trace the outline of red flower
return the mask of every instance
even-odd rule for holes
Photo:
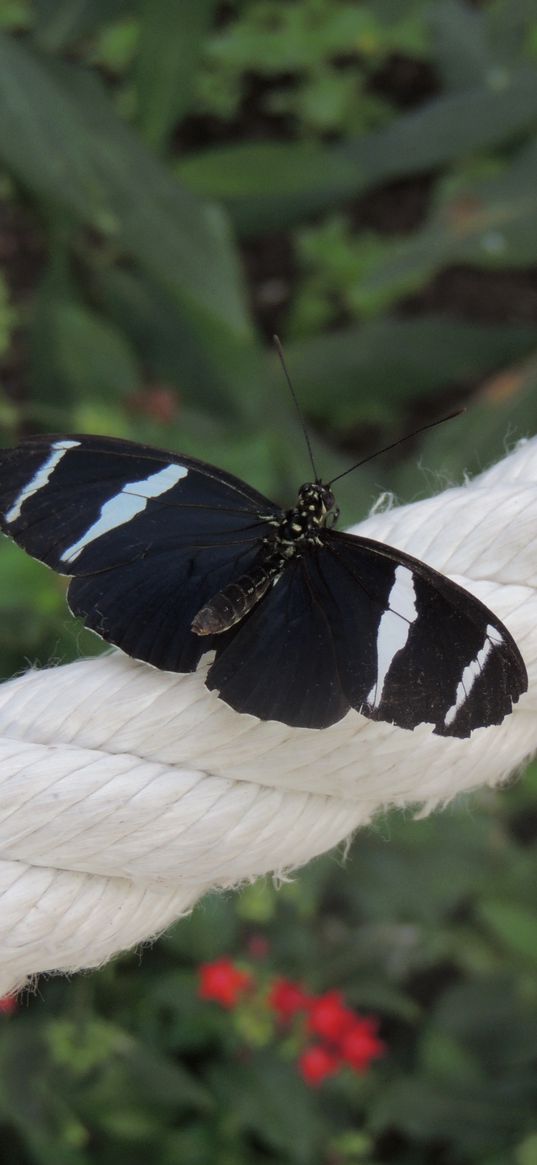
[[[213,962],[202,964],[200,968],[200,982],[198,992],[200,998],[217,1002],[223,1007],[228,1008],[235,1007],[240,997],[250,985],[252,981],[251,975],[235,966],[229,957],[225,956]]]
[[[309,1010],[309,1030],[325,1039],[338,1042],[342,1039],[346,1032],[350,1030],[356,1021],[355,1014],[344,1004],[341,992],[332,990],[312,1000]]]
[[[376,1020],[366,1018],[364,1019],[356,1019],[350,1030],[345,1033],[339,1043],[339,1048],[342,1059],[357,1072],[365,1071],[372,1060],[383,1055],[385,1050],[385,1046],[376,1033]]]
[[[334,1074],[341,1065],[340,1059],[337,1055],[321,1045],[313,1045],[305,1050],[300,1057],[298,1063],[301,1074],[306,1083],[313,1087],[318,1086],[326,1078]]]
[[[0,1013],[8,1015],[16,1011],[18,1006],[16,996],[8,995],[0,998]]]
[[[213,1000],[226,1009],[234,1009],[249,988],[256,988],[255,1000],[257,1008],[263,1009],[266,1019],[270,1010],[282,1024],[288,1024],[297,1014],[304,1017],[296,1034],[303,1049],[296,1064],[307,1086],[316,1087],[345,1067],[357,1073],[365,1072],[372,1061],[385,1054],[385,1046],[378,1034],[378,1022],[375,1018],[359,1016],[346,1004],[342,993],[336,989],[317,996],[308,994],[301,984],[291,979],[280,977],[267,983],[267,974],[258,975],[250,970],[241,970],[227,955],[200,966],[198,994],[203,1000]],[[265,955],[265,936],[260,936],[259,955]],[[304,1046],[311,1034],[317,1038],[315,1043]],[[11,1010],[16,1003],[9,1001]]]
[[[284,978],[279,978],[273,985],[268,997],[268,1004],[277,1014],[282,1023],[291,1020],[296,1013],[305,1010],[309,1007],[311,1000],[299,984]]]

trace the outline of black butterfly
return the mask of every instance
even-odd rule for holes
[[[527,672],[516,644],[502,623],[476,598],[423,563],[387,545],[333,530],[338,513],[331,487],[316,481],[301,486],[295,506],[286,512],[231,474],[196,460],[122,440],[95,436],[36,437],[0,453],[0,527],[30,554],[71,579],[69,607],[90,629],[134,658],[173,672],[193,672],[206,651],[216,653],[205,683],[236,711],[307,728],[325,728],[354,708],[367,717],[411,729],[423,722],[432,723],[437,735],[465,737],[477,727],[500,723],[527,687]]]

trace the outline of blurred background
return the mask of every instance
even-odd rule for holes
[[[279,332],[324,477],[463,403],[467,415],[380,458],[342,481],[338,496],[346,522],[359,520],[385,489],[406,502],[479,470],[537,427],[537,8],[529,0],[0,0],[0,440],[6,445],[34,431],[111,433],[181,450],[229,469],[287,505],[309,472],[305,446],[270,340]],[[135,1165],[139,1162],[233,1165],[537,1165],[535,1049],[537,1045],[536,766],[502,793],[483,792],[425,822],[391,815],[357,837],[347,859],[329,854],[277,891],[270,881],[206,900],[157,945],[90,976],[40,983],[38,995],[0,1013],[0,1137],[5,1165]],[[318,994],[338,989],[352,1008],[377,1018],[386,1053],[359,1074],[342,1071],[314,1089],[295,1063],[302,1032],[278,1029],[263,997],[227,1009],[199,996],[200,969],[223,956],[267,986],[280,975]],[[98,652],[102,645],[68,618],[62,581],[4,541],[0,549],[0,674]]]

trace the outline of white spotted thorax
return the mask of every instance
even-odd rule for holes
[[[306,545],[313,543],[319,544],[319,531],[330,525],[334,525],[339,515],[334,496],[330,488],[322,483],[306,483],[300,488],[296,506],[286,511],[282,519],[270,519],[275,528],[274,547],[279,549],[286,558],[294,556]]]

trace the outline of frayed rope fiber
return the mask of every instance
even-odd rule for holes
[[[177,675],[157,671],[115,652],[43,672],[32,671],[0,687],[0,995],[18,988],[38,972],[79,970],[100,965],[115,954],[160,933],[213,887],[228,887],[261,874],[296,867],[332,847],[387,806],[414,806],[426,814],[462,791],[499,783],[537,749],[537,440],[524,442],[505,460],[471,482],[424,501],[373,515],[353,531],[406,550],[449,575],[483,600],[505,622],[521,650],[529,675],[529,691],[500,726],[477,730],[466,740],[435,736],[426,724],[411,732],[366,720],[354,711],[326,730],[297,729],[235,713],[204,688],[203,673]]]

